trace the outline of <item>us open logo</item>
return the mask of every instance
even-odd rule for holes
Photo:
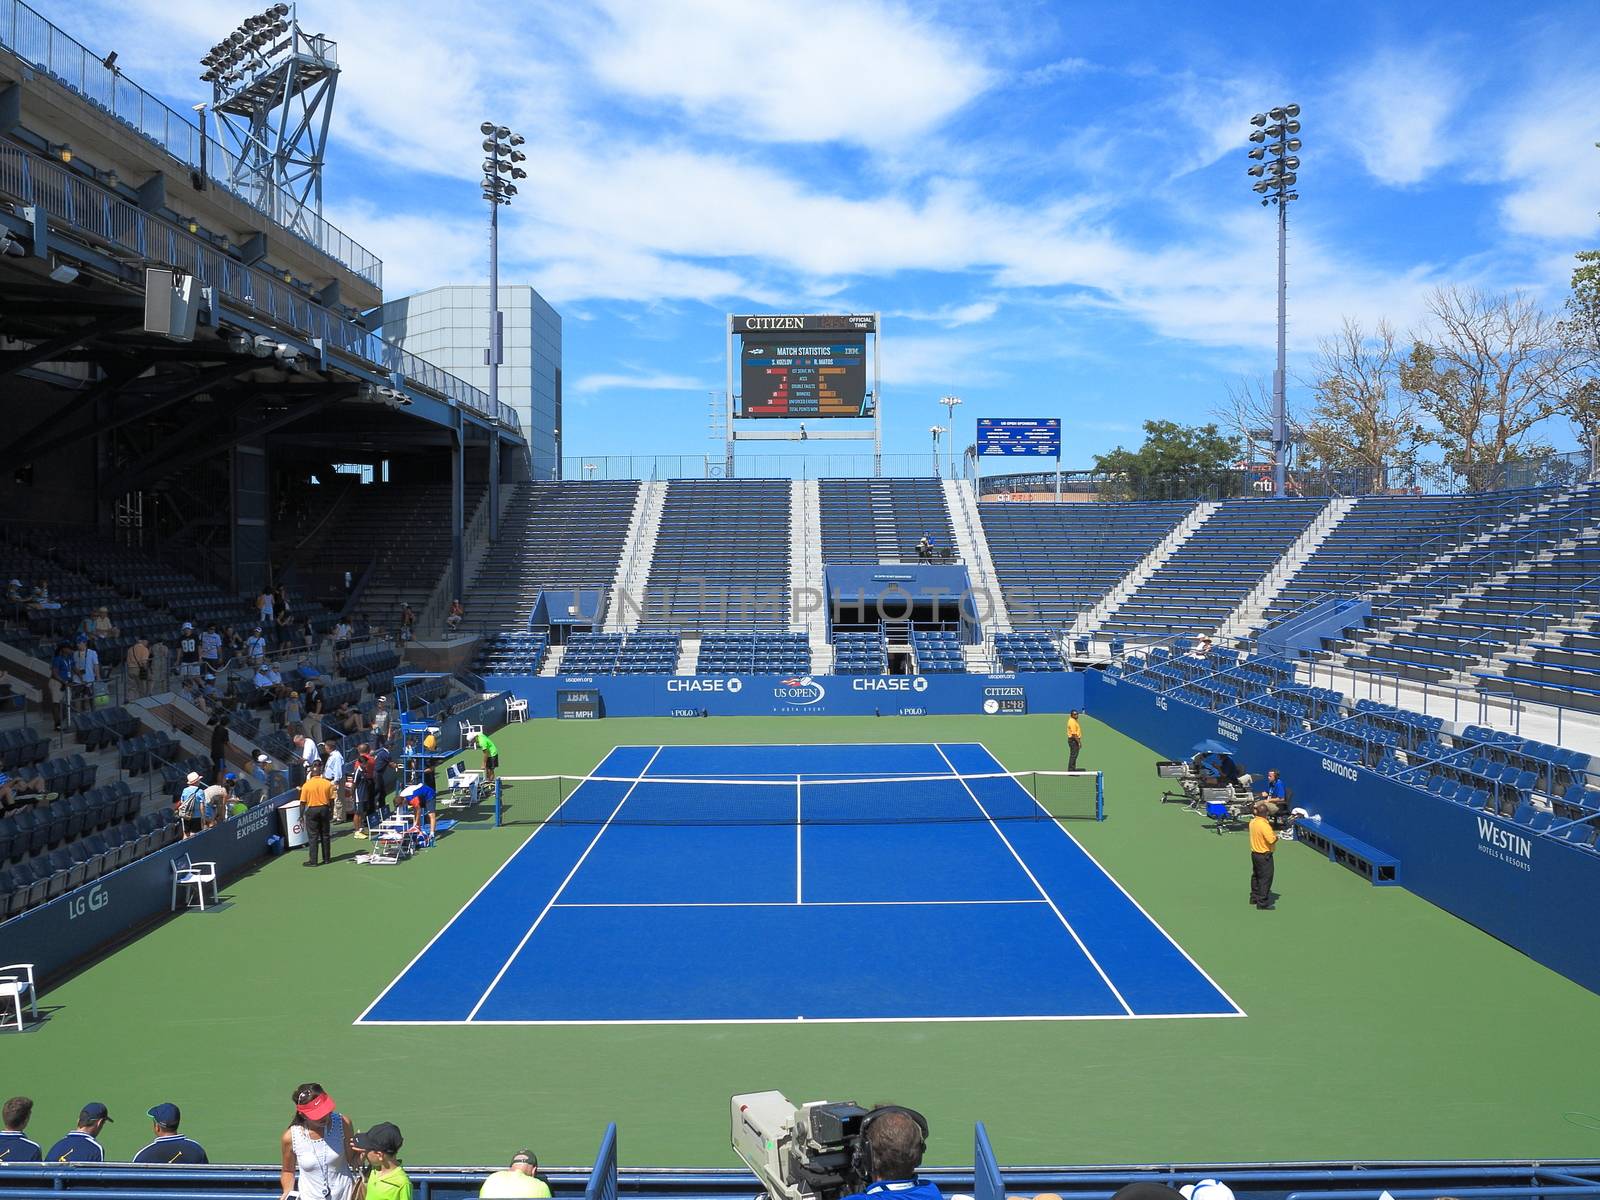
[[[820,702],[826,695],[825,688],[809,675],[802,677],[791,677],[774,686],[774,698],[787,704],[798,706],[809,706]]]

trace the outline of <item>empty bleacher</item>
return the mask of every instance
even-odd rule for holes
[[[1071,625],[1078,615],[1094,607],[1195,508],[1191,502],[1124,504],[1098,503],[1021,503],[987,502],[978,505],[983,531],[1014,623],[1059,628]]]
[[[917,672],[921,674],[966,673],[966,663],[959,635],[952,631],[922,630],[913,628],[911,644]]]
[[[938,550],[953,549],[953,538],[942,485],[934,478],[874,478],[866,479],[821,479],[818,484],[823,562],[830,564],[874,564],[918,561],[918,542],[926,536]]]
[[[477,629],[524,630],[540,590],[605,591],[612,586],[641,485],[633,480],[574,480],[519,483],[501,521],[501,538],[484,556],[465,598],[469,625]]]
[[[687,631],[736,626],[789,625],[790,481],[677,479],[668,483],[643,604],[643,624]]]
[[[504,632],[486,637],[477,647],[472,668],[478,675],[520,675],[533,676],[539,674],[549,643],[548,635],[542,631],[527,632]]]
[[[996,633],[994,640],[996,658],[1002,670],[1019,672],[1063,671],[1068,668],[1049,631],[1035,629]]]
[[[584,633],[572,635],[559,665],[563,674],[650,674],[671,673],[675,670],[680,648],[680,639],[677,634],[658,631],[642,630],[629,633]]]
[[[1323,501],[1254,499],[1223,502],[1155,572],[1133,591],[1099,627],[1102,634],[1132,638],[1163,638],[1181,633],[1207,632],[1217,630],[1249,592],[1295,542],[1324,506]]]
[[[1495,665],[1497,669],[1474,672],[1487,692],[1513,695],[1526,700],[1600,713],[1600,613],[1594,613],[1574,623],[1546,628],[1543,636],[1522,647],[1519,653],[1501,656]],[[1600,606],[1600,597],[1590,597],[1590,609]]]
[[[887,667],[887,645],[882,631],[840,631],[835,633],[833,639],[835,654],[834,672],[841,675],[874,675],[886,673]]]
[[[774,674],[810,673],[811,668],[810,644],[806,633],[763,630],[742,631],[706,631],[701,639],[695,673],[710,675]]]

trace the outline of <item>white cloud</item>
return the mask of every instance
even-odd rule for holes
[[[796,1],[752,3],[747,0],[601,0],[615,28],[589,45],[591,67],[600,81],[624,94],[675,105],[694,118],[741,137],[794,142],[846,141],[870,145],[901,140],[938,125],[990,85],[991,72],[964,47],[934,27],[912,7],[883,0],[861,0],[830,6],[820,20],[816,6]]]
[[[1455,157],[1447,131],[1466,90],[1459,72],[1436,50],[1409,45],[1403,48],[1383,48],[1343,79],[1329,99],[1330,109],[1322,128],[1342,130],[1369,173],[1385,185],[1401,187],[1418,184]]]
[[[604,391],[622,389],[640,391],[703,391],[714,386],[711,382],[686,376],[666,373],[640,374],[596,373],[581,377],[571,384],[569,391],[579,395],[589,395]]]
[[[1497,139],[1498,160],[1493,173],[1511,188],[1500,209],[1507,228],[1518,234],[1588,243],[1600,232],[1600,153],[1594,146],[1600,139],[1600,113],[1593,101],[1600,88],[1600,71],[1559,76],[1538,89],[1504,124]]]
[[[961,304],[950,304],[934,310],[903,310],[890,315],[916,321],[939,323],[951,328],[985,322],[999,311],[1000,303],[992,298]]]

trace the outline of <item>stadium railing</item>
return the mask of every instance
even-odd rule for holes
[[[405,381],[521,433],[520,421],[514,409],[502,402],[494,408],[485,392],[322,307],[297,289],[269,273],[237,261],[220,250],[44,158],[10,146],[0,147],[0,192],[24,204],[41,206],[50,216],[94,238],[117,246],[135,257],[176,267],[247,309],[252,316],[273,322],[388,376],[400,375]]]
[[[22,60],[41,70],[192,169],[199,170],[203,162],[208,177],[235,197],[377,287],[382,287],[382,261],[318,214],[302,211],[294,223],[285,222],[279,214],[262,205],[261,198],[233,187],[230,180],[237,157],[176,111],[128,79],[21,0],[0,0],[0,44],[12,49]],[[292,199],[277,189],[271,199],[292,205]]]

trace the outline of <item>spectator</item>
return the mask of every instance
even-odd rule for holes
[[[1257,793],[1257,798],[1267,804],[1269,818],[1277,818],[1287,802],[1287,789],[1276,768],[1268,770],[1262,790]]]
[[[68,1162],[105,1162],[104,1151],[97,1139],[104,1125],[112,1120],[105,1105],[98,1102],[91,1102],[82,1108],[76,1129],[70,1131],[54,1144],[44,1156],[44,1160],[51,1163]]]
[[[252,778],[266,789],[270,784],[270,774],[274,768],[271,758],[263,752],[256,756],[255,764],[252,770]]]
[[[1261,910],[1270,912],[1275,906],[1272,889],[1274,878],[1274,847],[1278,838],[1268,819],[1269,807],[1263,800],[1254,805],[1254,816],[1249,825],[1252,866],[1250,893],[1251,904]]]
[[[337,823],[345,819],[346,813],[345,793],[347,768],[344,755],[337,742],[330,739],[323,743],[323,750],[325,755],[324,774],[334,785],[335,791],[333,821]]]
[[[13,776],[0,772],[0,814],[32,803],[46,794],[44,779],[42,775],[25,776]]]
[[[223,640],[215,623],[209,623],[200,636],[200,648],[202,664],[213,675],[221,668]]]
[[[297,732],[292,739],[299,757],[300,783],[321,773],[321,752],[315,740]]]
[[[1189,652],[1190,657],[1201,660],[1208,659],[1212,652],[1213,644],[1211,636],[1206,633],[1202,633]]]
[[[209,743],[209,754],[212,768],[211,777],[214,781],[220,779],[226,768],[226,752],[230,742],[226,712],[218,712],[213,714],[209,721],[211,728]]]
[[[275,610],[279,617],[286,618],[290,616],[290,605],[284,587],[280,584],[273,588],[272,593]]]
[[[452,634],[458,631],[465,617],[465,611],[461,601],[457,598],[451,600],[446,621],[447,630]]]
[[[32,609],[42,612],[60,611],[61,605],[50,598],[48,579],[39,579],[30,595],[28,603]]]
[[[347,620],[341,616],[333,627],[332,632],[333,646],[335,663],[342,667],[347,659],[353,634],[352,628]]]
[[[320,850],[322,865],[331,863],[332,814],[336,788],[332,781],[323,776],[312,774],[300,788],[300,799],[304,807],[304,818],[308,841],[308,857],[305,866],[319,866],[318,857]]]
[[[475,741],[477,748],[483,753],[483,769],[486,782],[490,784],[494,783],[499,762],[498,747],[485,732],[480,732],[476,737]]]
[[[403,603],[400,615],[399,626],[399,640],[403,643],[408,643],[414,640],[417,617],[409,603]]]
[[[182,826],[184,837],[189,837],[201,831],[204,826],[205,790],[199,773],[190,771],[186,779],[186,785],[180,795],[175,807]]]
[[[203,794],[202,815],[203,828],[210,829],[228,817],[231,798],[230,782],[237,778],[233,773],[228,773],[221,782],[215,783],[206,787]]]
[[[376,707],[373,715],[371,729],[374,743],[379,746],[386,744],[391,724],[392,714],[388,707],[388,696],[379,696],[376,703]]]
[[[303,717],[303,708],[301,698],[299,693],[291,689],[284,697],[283,722],[283,732],[296,736],[300,734]]]
[[[258,620],[263,627],[271,626],[274,619],[274,601],[273,594],[264,584],[256,600],[256,608]]]
[[[281,649],[287,648],[292,640],[294,632],[294,627],[292,619],[287,611],[280,608],[274,620],[275,638],[276,645]]]
[[[305,651],[309,655],[314,657],[317,649],[318,639],[316,631],[309,616],[301,621],[300,631]]]
[[[245,641],[244,648],[245,655],[253,664],[263,664],[267,653],[266,640],[263,633],[263,627],[258,625]]]
[[[303,704],[305,715],[305,731],[308,736],[319,739],[322,735],[322,720],[325,709],[323,690],[318,679],[314,677],[307,682]]]
[[[51,663],[51,672],[49,680],[49,700],[53,714],[55,731],[60,732],[66,723],[69,711],[73,671],[73,655],[65,642],[58,644]]]
[[[33,1102],[29,1097],[17,1096],[8,1099],[0,1109],[0,1124],[4,1125],[0,1132],[0,1165],[7,1164],[38,1163],[43,1159],[40,1145],[26,1137],[25,1132],[32,1115]]]
[[[280,1188],[283,1199],[296,1192],[302,1200],[351,1200],[357,1190],[358,1177],[354,1168],[359,1158],[352,1144],[353,1126],[348,1116],[337,1112],[333,1101],[319,1083],[305,1083],[296,1088],[293,1094],[295,1113],[281,1140]]]
[[[154,1140],[136,1153],[132,1159],[133,1163],[156,1164],[173,1164],[178,1163],[204,1165],[210,1162],[201,1144],[179,1134],[180,1110],[174,1103],[161,1103],[151,1108],[147,1114],[152,1120]]]
[[[383,1122],[353,1136],[351,1146],[362,1155],[367,1170],[364,1200],[411,1200],[412,1190],[411,1183],[397,1156],[404,1142],[400,1130],[394,1124]]]
[[[926,1144],[927,1128],[925,1119],[910,1110],[896,1107],[882,1107],[868,1114],[863,1120],[860,1136],[865,1140],[864,1150],[871,1176],[863,1193],[856,1193],[857,1197],[893,1196],[900,1200],[942,1200],[936,1183],[915,1178],[915,1171],[921,1163]]]
[[[340,704],[334,716],[334,722],[342,733],[348,735],[362,732],[362,715],[358,708],[348,702]]]
[[[354,617],[352,624],[352,630],[353,640],[358,644],[368,642],[371,637],[371,628],[370,623],[363,613],[357,612]]]
[[[392,757],[386,745],[380,743],[373,754],[374,770],[374,788],[373,805],[381,820],[388,815],[387,797],[390,786],[390,781]]]
[[[120,633],[119,629],[110,619],[108,606],[100,606],[95,612],[92,627],[91,637],[102,640],[118,637]]]
[[[357,749],[353,774],[354,808],[354,838],[363,839],[368,838],[367,827],[372,821],[375,810],[375,785],[376,761],[370,743],[361,743]]]
[[[197,678],[200,674],[200,644],[191,622],[183,622],[177,642],[178,675],[185,679]]]
[[[508,1168],[489,1175],[480,1189],[480,1200],[547,1200],[551,1195],[548,1180],[538,1172],[537,1159],[531,1151],[525,1149],[517,1152],[512,1158]]]
[[[127,650],[125,657],[125,668],[127,679],[127,686],[130,694],[141,697],[148,696],[150,689],[151,654],[147,638],[141,634]]]

